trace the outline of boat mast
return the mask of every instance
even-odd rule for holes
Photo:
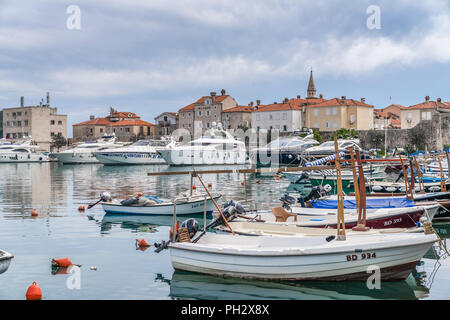
[[[340,165],[340,160],[337,140],[337,136],[334,137],[335,155],[335,160],[337,184],[337,200],[338,204],[337,221],[337,240],[346,240],[345,229],[343,201],[344,200],[342,188],[341,170]]]

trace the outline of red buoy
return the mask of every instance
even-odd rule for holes
[[[148,247],[151,245],[143,238],[141,239],[136,239],[137,246],[140,247]]]
[[[208,188],[212,188],[212,183],[208,183]]]
[[[40,287],[35,283],[37,282],[33,282],[31,286],[30,285],[26,293],[26,299],[29,300],[40,300],[42,297],[42,293]]]
[[[69,258],[65,257],[67,258],[57,259],[52,259],[52,266],[63,267],[68,267],[72,265],[73,265]]]
[[[193,190],[196,190],[196,186],[195,183],[192,187]]]
[[[85,211],[85,207],[83,206],[79,206],[78,211],[83,212],[81,211]]]
[[[243,180],[241,183],[242,186],[245,186],[245,182]]]
[[[38,213],[36,209],[33,209],[31,213],[31,216],[35,217],[38,216]]]

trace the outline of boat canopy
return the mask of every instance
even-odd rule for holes
[[[415,205],[414,201],[410,200],[409,198],[403,197],[396,197],[392,198],[366,198],[366,209],[391,208],[395,208],[414,207]],[[315,200],[310,202],[313,208],[328,209],[337,209],[337,200]],[[356,200],[344,200],[344,209],[356,209]]]

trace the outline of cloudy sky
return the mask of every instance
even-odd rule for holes
[[[265,104],[306,93],[309,70],[313,67],[317,91],[327,98],[345,96],[356,99],[363,97],[377,108],[386,107],[390,102],[406,105],[420,103],[427,94],[434,100],[438,97],[450,102],[450,1],[446,0],[338,0],[70,0],[0,0],[0,108],[17,106],[21,96],[25,96],[25,105],[38,104],[47,91],[51,92],[52,105],[68,116],[69,125],[88,119],[89,115],[105,116],[110,105],[120,110],[136,112],[149,122],[162,111],[174,111],[213,91],[219,92],[223,88],[243,105],[260,98]],[[367,28],[367,20],[373,14],[366,11],[371,4],[380,7],[381,29]],[[67,8],[74,4],[81,9],[80,29],[69,29],[66,21],[73,22]]]

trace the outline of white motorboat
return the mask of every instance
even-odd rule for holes
[[[40,147],[32,144],[31,136],[24,139],[20,140],[14,143],[10,142],[3,142],[0,146],[0,163],[12,163],[35,162],[49,162],[53,160],[46,154],[34,152]]]
[[[163,150],[169,146],[166,146],[167,142],[162,140],[155,141],[151,140],[139,140],[133,144],[125,147],[112,149],[107,149],[95,152],[94,153],[95,158],[104,165],[126,165],[163,164],[166,162],[158,152],[158,150]],[[168,144],[173,145],[174,141]]]
[[[0,274],[6,272],[10,265],[11,260],[14,256],[6,251],[0,250]]]
[[[273,235],[253,236],[207,233],[196,242],[175,242],[168,245],[170,252],[172,265],[175,270],[188,271],[219,276],[271,280],[316,280],[337,281],[348,280],[352,281],[361,280],[366,281],[373,272],[374,268],[380,270],[381,280],[405,280],[424,255],[438,239],[434,232],[423,232],[423,228],[415,228],[411,230],[399,232],[398,228],[395,232],[387,230],[380,230],[364,232],[348,232],[345,240],[336,240],[336,230],[308,228],[304,235],[290,236]],[[322,232],[311,235],[312,230]]]
[[[74,148],[57,153],[52,153],[51,156],[57,158],[61,163],[66,164],[80,164],[99,163],[99,161],[94,157],[93,152],[105,149],[109,149],[122,147],[123,143],[116,142],[116,138],[114,134],[112,135],[106,135],[101,138],[97,140],[91,141],[87,141],[78,145]]]
[[[213,201],[205,194],[194,192],[191,196],[188,191],[177,196],[174,200],[166,199],[161,199],[155,196],[142,196],[138,198],[133,198],[129,200],[121,201],[113,199],[107,202],[102,202],[102,207],[107,214],[147,215],[171,216],[174,212],[174,201],[176,204],[176,216],[189,215],[197,215],[204,214],[206,201],[206,211],[207,215],[211,215],[214,207]],[[217,194],[212,196],[215,201],[222,196]]]
[[[167,163],[172,166],[201,165],[237,165],[247,163],[247,159],[245,143],[236,139],[227,131],[220,129],[220,125],[206,131],[204,135],[199,138],[182,145],[176,146],[158,151]]]
[[[335,152],[334,147],[334,141],[328,141],[323,143],[318,146],[314,146],[309,148],[304,151],[305,158],[311,158],[316,159],[334,155]],[[363,150],[360,146],[360,142],[359,139],[338,139],[338,148],[339,152],[344,152],[344,159],[350,159],[348,148],[351,147],[355,150],[359,150],[361,157],[361,159],[365,159],[370,158],[368,151]]]

